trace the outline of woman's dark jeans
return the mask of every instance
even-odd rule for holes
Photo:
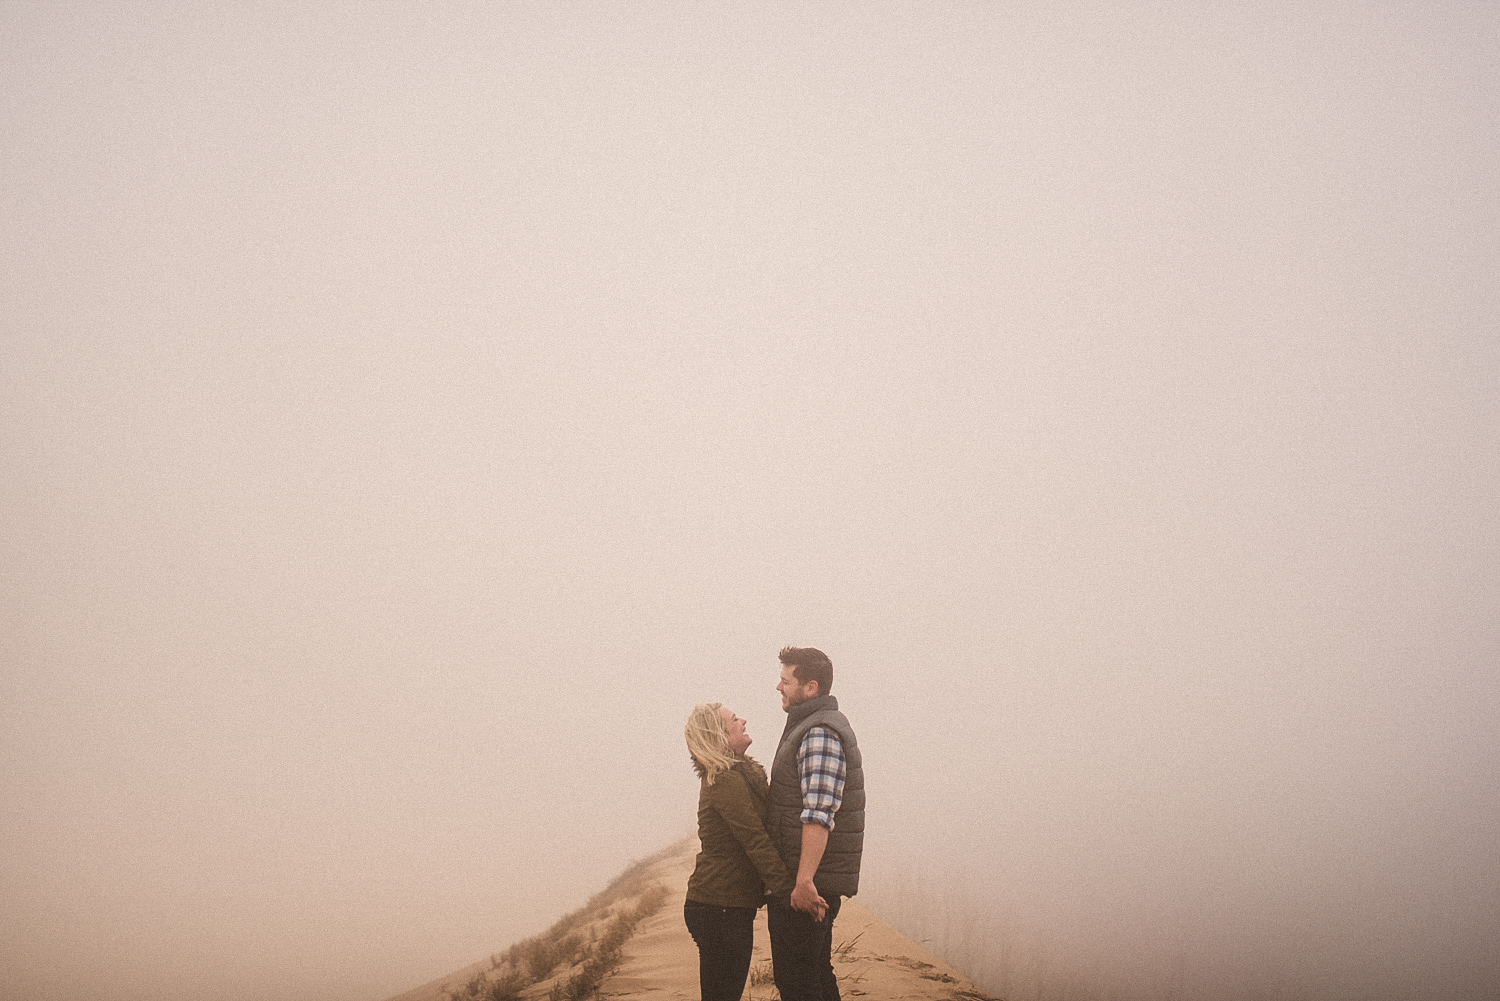
[[[684,920],[699,950],[700,989],[702,1001],[740,1001],[751,963],[753,944],[753,924],[757,908],[739,907],[723,907],[687,900],[684,906]]]

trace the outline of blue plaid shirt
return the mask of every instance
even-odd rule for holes
[[[840,739],[832,729],[824,726],[814,726],[805,734],[798,751],[799,774],[804,808],[800,816],[802,823],[816,822],[832,830],[834,826],[834,816],[840,807],[845,783],[847,767]]]

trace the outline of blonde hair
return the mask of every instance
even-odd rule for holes
[[[723,719],[719,713],[723,703],[712,702],[696,705],[690,714],[685,728],[686,741],[695,772],[711,786],[719,774],[732,766],[743,757],[733,752],[729,745]]]

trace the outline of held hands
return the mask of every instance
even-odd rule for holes
[[[790,898],[791,907],[809,914],[816,920],[821,921],[827,912],[827,902],[817,891],[811,880],[805,882],[799,881],[792,892]]]

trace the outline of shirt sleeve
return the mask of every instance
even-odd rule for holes
[[[816,822],[832,830],[834,826],[834,817],[841,805],[846,776],[846,762],[840,739],[834,731],[825,726],[813,726],[805,735],[797,752],[803,803],[801,818],[802,823]]]

